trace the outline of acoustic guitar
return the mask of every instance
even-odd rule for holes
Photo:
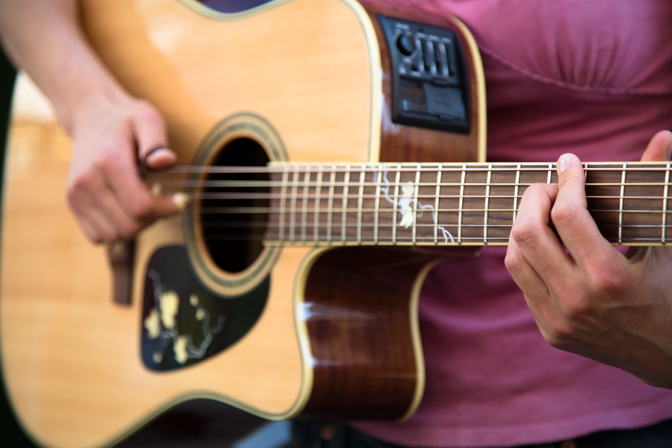
[[[479,53],[472,36],[458,19],[383,9],[351,0],[276,0],[239,12],[217,12],[193,0],[83,0],[82,21],[91,43],[118,79],[135,95],[153,101],[167,120],[171,145],[182,163],[170,172],[146,175],[149,183],[190,198],[182,215],[154,224],[133,242],[120,242],[107,250],[87,243],[67,209],[63,195],[69,156],[69,140],[54,125],[14,122],[3,198],[0,320],[2,361],[8,394],[27,434],[48,447],[82,447],[114,444],[175,404],[198,397],[219,400],[271,420],[303,415],[355,419],[402,419],[411,416],[423,398],[424,367],[416,307],[425,276],[443,255],[473,256],[481,245],[505,245],[523,190],[534,182],[556,182],[554,164],[494,164],[485,162],[485,88]],[[586,164],[588,205],[604,236],[617,245],[667,244],[670,163]]]

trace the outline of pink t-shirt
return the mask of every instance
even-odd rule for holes
[[[384,4],[412,5],[435,14],[455,14],[471,29],[481,49],[485,69],[488,107],[488,156],[491,161],[555,161],[562,153],[573,152],[585,161],[612,160],[623,161],[638,160],[649,139],[660,129],[672,129],[672,3],[668,0],[611,1],[604,0],[386,0]],[[404,423],[354,423],[354,427],[381,439],[405,445],[443,447],[506,446],[564,440],[599,430],[645,426],[672,417],[672,391],[651,387],[626,372],[552,348],[543,340],[521,294],[504,267],[505,248],[488,247],[478,258],[442,262],[432,271],[421,293],[420,316],[427,371],[425,398],[416,414]]]

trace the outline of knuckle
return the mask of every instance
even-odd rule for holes
[[[72,180],[66,188],[66,192],[68,199],[74,200],[78,198],[81,193],[92,190],[94,186],[95,181],[95,177],[90,170],[86,170],[81,172],[74,176]]]
[[[551,219],[553,223],[557,226],[562,226],[571,223],[575,219],[576,215],[576,207],[573,203],[569,202],[556,202],[551,211]]]
[[[549,330],[542,330],[541,333],[543,338],[547,343],[553,347],[558,348],[562,345],[562,343],[559,337],[557,337],[555,333]]]
[[[543,337],[546,342],[553,347],[558,349],[565,350],[570,346],[569,341],[571,341],[574,335],[573,327],[562,320],[555,321],[546,328],[541,331]]]
[[[162,117],[154,107],[150,103],[140,100],[142,101],[138,101],[137,106],[135,110],[135,117],[143,121],[158,125],[162,123]]]
[[[103,173],[109,173],[113,167],[117,164],[119,160],[119,156],[118,151],[113,147],[108,145],[101,148],[92,161],[93,166],[98,170]]]
[[[508,250],[504,261],[506,269],[508,270],[511,275],[515,277],[522,269],[525,260],[523,256],[520,251],[514,250]]]
[[[520,247],[527,248],[534,247],[543,231],[543,227],[542,224],[534,220],[527,219],[523,220],[517,221],[511,231],[511,236]]]
[[[533,198],[543,198],[544,196],[548,196],[548,188],[552,186],[545,184],[536,183],[530,185],[525,189],[523,193],[522,200],[530,200]]]
[[[611,295],[620,293],[626,289],[628,282],[628,276],[624,273],[618,271],[609,267],[601,266],[590,270],[588,277],[589,287],[594,293],[601,295]]]

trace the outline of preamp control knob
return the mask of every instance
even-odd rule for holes
[[[415,46],[413,40],[410,35],[402,34],[397,38],[397,47],[400,52],[405,56],[409,56],[414,52]]]

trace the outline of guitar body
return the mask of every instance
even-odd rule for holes
[[[161,221],[144,232],[136,241],[130,305],[112,302],[113,283],[105,249],[87,243],[65,205],[64,191],[69,159],[69,140],[54,124],[15,122],[10,139],[3,203],[0,319],[2,362],[11,403],[28,434],[46,446],[80,447],[115,443],[179,402],[196,398],[218,399],[271,420],[300,415],[400,419],[411,415],[421,400],[424,382],[422,353],[417,320],[417,304],[422,282],[434,263],[431,256],[410,250],[351,247],[332,249],[304,246],[260,247],[243,267],[229,270],[219,267],[198,227],[198,218],[183,216]],[[340,163],[480,161],[484,158],[485,133],[483,80],[472,39],[459,23],[447,18],[436,24],[454,29],[465,50],[472,95],[470,99],[471,130],[463,135],[394,124],[390,119],[390,57],[375,9],[350,0],[278,0],[240,14],[217,14],[190,0],[94,0],[82,2],[82,16],[88,36],[105,63],[130,92],[155,104],[167,120],[171,147],[179,153],[180,163],[212,163],[231,142],[248,141],[272,162]],[[178,293],[181,314],[204,306],[215,341],[218,334],[229,334],[227,343],[201,342],[206,354],[191,355],[186,364],[172,347],[187,332],[178,321],[177,336],[160,349],[152,348],[148,319],[171,284]],[[168,267],[179,259],[188,267],[174,273]],[[251,321],[233,336],[236,318]],[[187,334],[196,346],[203,334]],[[219,306],[223,324],[215,329]],[[202,291],[193,299],[192,283]],[[255,309],[251,304],[260,293],[262,298]],[[403,15],[418,22],[427,19]]]

